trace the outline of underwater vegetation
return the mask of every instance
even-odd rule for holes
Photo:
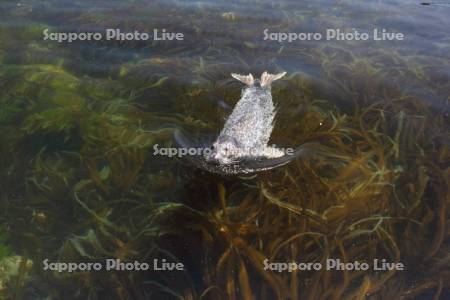
[[[28,17],[32,22],[16,27],[0,26],[0,88],[0,299],[445,299],[450,297],[450,175],[450,86],[449,41],[435,31],[438,40],[425,51],[418,44],[415,52],[389,46],[358,49],[335,43],[289,46],[259,43],[254,37],[259,15],[239,9],[234,3],[224,9],[202,2],[192,6],[176,0],[168,13],[173,19],[158,17],[169,6],[157,2],[123,1],[117,9],[102,1],[97,12],[81,10],[83,2],[75,1],[64,15],[60,13],[61,5],[46,1],[15,6],[8,1],[0,9],[8,12],[8,18]],[[272,142],[285,148],[307,143],[312,145],[308,155],[287,165],[250,178],[224,177],[205,173],[178,159],[153,155],[153,145],[174,147],[173,132],[181,129],[192,136],[217,135],[239,96],[241,86],[230,77],[230,72],[261,72],[265,70],[288,70],[287,78],[272,88],[278,111]],[[68,28],[119,27],[147,30],[159,25],[193,34],[193,39],[177,45],[144,43],[54,45],[40,40],[42,27],[57,28],[62,21]],[[349,3],[319,13],[314,5],[293,11],[290,2],[268,3],[254,8],[252,1],[244,1],[244,7],[269,11],[263,17],[266,25],[278,25],[280,31],[329,26],[343,26]],[[79,262],[98,262],[109,258],[145,262],[158,258],[185,264],[184,272],[54,272],[42,270],[42,261]],[[323,263],[331,257],[346,262],[382,259],[405,264],[406,271],[304,271],[282,272],[264,270],[264,259],[274,262]],[[122,11],[133,17],[122,22]],[[383,23],[383,16],[377,16],[375,21]]]

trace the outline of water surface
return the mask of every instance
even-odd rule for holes
[[[349,299],[365,295],[372,299],[383,299],[449,297],[448,284],[448,192],[450,63],[450,6],[443,4],[422,5],[419,1],[128,1],[75,1],[0,1],[0,35],[1,217],[0,241],[5,257],[21,256],[33,262],[33,267],[2,292],[9,297],[38,299],[166,299],[172,297],[224,299]],[[273,96],[278,109],[272,142],[283,147],[293,147],[309,141],[318,145],[314,157],[300,160],[249,179],[214,175],[198,170],[183,159],[154,155],[154,147],[176,147],[173,135],[177,129],[194,138],[216,137],[240,95],[242,85],[230,77],[230,72],[259,75],[264,71],[272,72],[287,71],[287,77],[273,85]],[[109,258],[144,261],[163,258],[184,263],[186,272],[98,272],[59,274],[41,270],[43,259],[54,261],[97,261]],[[265,271],[262,262],[266,257],[278,262],[322,262],[329,257],[351,261],[371,261],[375,258],[404,262],[408,271],[388,272],[310,272],[284,273]],[[104,33],[109,29],[152,34],[156,30],[183,34],[184,40],[148,41],[99,40],[66,42],[45,40],[45,33]],[[286,42],[267,40],[264,33],[321,33],[323,39]],[[369,34],[369,40],[326,40],[326,30]],[[373,30],[404,34],[404,40],[376,41],[372,39]]]

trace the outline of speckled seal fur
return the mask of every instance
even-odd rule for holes
[[[209,161],[214,161],[225,165],[235,163],[244,158],[261,157],[272,158],[284,156],[284,152],[275,148],[267,146],[273,129],[273,124],[275,116],[275,108],[272,100],[271,89],[272,82],[284,76],[287,72],[283,72],[275,75],[265,72],[261,75],[261,79],[254,79],[252,74],[247,75],[231,74],[232,77],[246,84],[242,92],[241,98],[226,121],[224,127],[212,147],[212,152],[206,159]]]

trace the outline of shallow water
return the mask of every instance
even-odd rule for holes
[[[0,163],[1,222],[0,233],[0,260],[18,255],[34,264],[30,268],[25,262],[15,276],[0,275],[0,293],[7,299],[167,299],[172,298],[242,299],[351,299],[365,296],[371,299],[446,299],[449,295],[448,181],[449,177],[450,7],[442,2],[424,6],[418,1],[329,1],[304,2],[282,1],[0,1],[0,124],[1,128]],[[304,143],[314,143],[314,154],[251,178],[215,175],[199,170],[181,158],[155,155],[155,147],[177,147],[173,134],[179,130],[199,143],[216,137],[240,95],[242,86],[229,73],[253,73],[256,77],[265,72],[287,71],[285,79],[275,82],[271,91],[278,110],[272,142],[281,147],[296,147]],[[125,261],[151,262],[156,258],[182,262],[186,271],[51,272],[42,268],[44,259],[55,262],[95,262],[117,257]],[[263,259],[279,262],[325,262],[328,257],[349,261],[371,261],[378,259],[405,263],[405,271],[311,271],[281,272],[264,270]],[[153,34],[153,30],[183,34],[183,40],[105,40],[107,29]],[[61,42],[44,38],[46,33],[102,33],[100,40]],[[368,34],[368,40],[326,39],[327,30]],[[277,33],[316,33],[317,40],[276,41]],[[374,29],[403,35],[404,40],[373,40]]]

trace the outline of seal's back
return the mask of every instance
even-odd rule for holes
[[[245,76],[236,74],[232,74],[233,77],[246,84],[241,97],[226,122],[223,129],[220,134],[218,140],[225,137],[231,138],[235,140],[239,148],[255,151],[264,149],[268,144],[273,127],[273,122],[275,115],[275,110],[272,99],[271,90],[271,83],[276,80],[284,76],[285,72],[274,75],[264,72],[261,76],[260,80],[254,80],[251,74]]]

